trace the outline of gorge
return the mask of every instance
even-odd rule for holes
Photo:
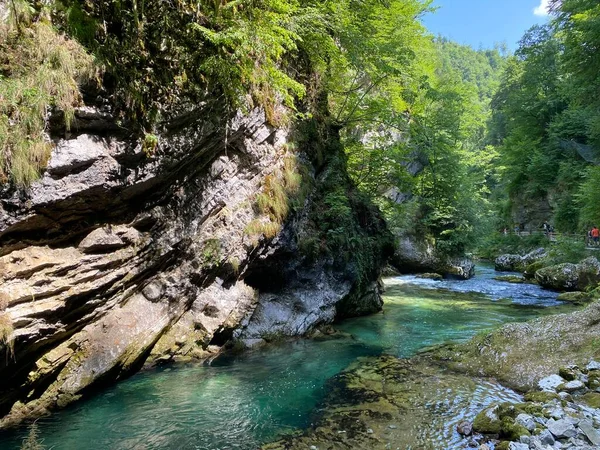
[[[528,30],[514,52],[503,46],[478,50],[429,33],[422,19],[436,9],[427,0],[176,0],[43,0],[0,0],[0,427],[1,448],[78,448],[87,441],[100,448],[311,448],[586,449],[600,444],[598,309],[600,277],[596,238],[586,233],[598,218],[597,129],[597,52],[579,52],[600,43],[598,6],[590,0],[550,0],[551,21]],[[497,274],[486,261],[495,259]]]

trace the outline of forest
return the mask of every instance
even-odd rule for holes
[[[489,236],[506,228],[538,231],[545,221],[563,233],[580,234],[600,220],[600,178],[598,148],[600,137],[599,59],[595,50],[600,43],[599,6],[592,0],[553,1],[553,20],[546,25],[532,27],[523,37],[514,55],[503,47],[476,50],[427,33],[419,18],[431,9],[431,2],[422,0],[362,1],[271,0],[243,1],[179,1],[166,13],[157,14],[161,2],[144,0],[93,2],[70,0],[41,2],[11,1],[1,30],[0,173],[6,187],[28,186],[43,171],[51,148],[45,138],[48,109],[62,110],[68,128],[74,107],[90,96],[109,89],[124,130],[141,136],[148,153],[156,146],[155,129],[177,104],[202,101],[207,96],[221,95],[229,108],[246,110],[260,104],[274,125],[312,116],[323,101],[327,103],[327,120],[340,130],[352,179],[383,209],[390,227],[398,233],[426,236],[442,254],[459,254],[477,249]],[[283,116],[273,110],[279,100],[286,104],[289,112]]]

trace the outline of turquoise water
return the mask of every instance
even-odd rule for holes
[[[336,326],[340,333],[319,339],[297,340],[242,354],[221,356],[210,363],[159,369],[140,373],[72,407],[37,421],[44,446],[58,449],[255,449],[263,443],[287,432],[310,425],[326,392],[325,382],[359,357],[386,353],[407,357],[425,347],[451,340],[465,340],[477,332],[510,321],[521,321],[567,308],[556,301],[556,294],[531,285],[513,285],[492,280],[497,273],[484,266],[473,280],[435,282],[407,276],[388,279],[384,311],[372,316],[348,320]],[[27,429],[0,435],[0,449],[18,448]]]

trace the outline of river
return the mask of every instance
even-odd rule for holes
[[[284,433],[309,426],[318,414],[319,405],[327,392],[327,381],[360,357],[386,354],[407,358],[424,348],[451,340],[456,341],[466,340],[476,333],[509,322],[520,321],[573,308],[556,301],[556,294],[532,285],[518,285],[492,280],[497,274],[490,265],[478,267],[476,276],[469,281],[447,280],[439,282],[408,276],[387,278],[384,312],[371,316],[347,320],[334,326],[340,333],[315,339],[298,339],[235,355],[224,355],[208,363],[168,367],[142,372],[60,412],[37,421],[44,446],[58,450],[83,449],[254,449]],[[463,397],[462,409],[475,405],[479,407],[499,398],[510,400],[518,395],[488,381],[483,381]],[[18,448],[28,429],[0,433],[0,449]],[[457,411],[445,412],[456,416]]]

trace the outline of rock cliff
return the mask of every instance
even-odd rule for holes
[[[0,402],[1,426],[6,427],[71,403],[99,385],[123,378],[145,365],[180,359],[206,358],[236,339],[252,345],[273,334],[300,335],[337,317],[373,312],[381,308],[377,277],[391,246],[385,225],[375,209],[362,200],[349,181],[335,131],[320,123],[310,138],[297,138],[301,131],[270,126],[262,110],[227,117],[216,105],[206,105],[172,117],[161,124],[155,146],[131,137],[112,117],[109,108],[84,107],[77,110],[72,135],[52,135],[56,144],[43,177],[24,192],[5,188],[0,195],[0,344],[0,376],[3,381]],[[345,229],[335,229],[330,221],[318,219],[337,206],[332,199],[347,205]]]

